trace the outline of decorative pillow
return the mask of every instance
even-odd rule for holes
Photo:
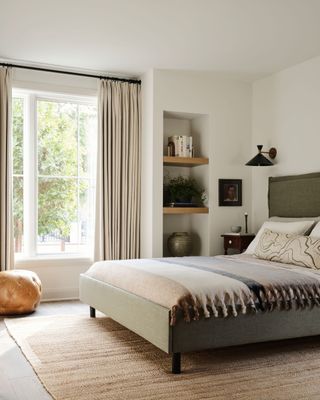
[[[310,234],[311,237],[320,238],[320,222],[318,223],[317,223],[313,229]]]
[[[254,240],[250,244],[245,253],[248,254],[254,254],[257,245],[261,236],[265,229],[273,230],[271,231],[275,232],[299,235],[305,234],[312,226],[314,224],[314,220],[307,221],[305,219],[304,221],[290,222],[286,222],[266,221],[262,226],[258,232]]]
[[[268,219],[268,221],[281,222],[287,222],[306,221],[314,221],[314,223],[305,233],[305,235],[309,235],[312,230],[319,221],[320,223],[320,216],[314,217],[281,217],[273,216]],[[320,238],[320,233],[319,236]]]
[[[292,264],[313,269],[320,269],[320,239],[314,238],[309,236],[295,235],[279,233],[266,229],[261,236],[255,250],[255,256],[259,258],[288,264]]]

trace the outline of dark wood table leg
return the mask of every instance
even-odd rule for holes
[[[96,316],[96,312],[95,308],[94,308],[90,306],[90,316],[91,318],[95,318]]]
[[[172,356],[172,373],[175,374],[180,374],[181,372],[181,353],[173,353]]]

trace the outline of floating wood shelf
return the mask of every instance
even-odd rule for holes
[[[206,214],[209,212],[209,208],[207,207],[163,207],[163,213],[166,214]]]
[[[173,166],[190,167],[208,164],[209,163],[209,159],[204,157],[178,157],[164,156],[163,158],[163,162],[165,166]]]

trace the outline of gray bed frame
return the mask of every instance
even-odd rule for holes
[[[90,306],[90,316],[94,318],[96,309],[104,313],[114,320],[147,340],[163,351],[172,355],[172,373],[181,373],[181,353],[193,351],[262,342],[309,336],[320,335],[320,307],[301,311],[294,310],[252,314],[226,318],[205,318],[185,324],[182,317],[178,316],[176,325],[170,326],[170,310],[133,294],[82,274],[80,278],[80,300]],[[320,173],[303,175],[274,178],[269,178],[269,216],[303,217],[320,216]],[[289,212],[284,204],[290,199]],[[316,196],[316,201],[311,200]]]

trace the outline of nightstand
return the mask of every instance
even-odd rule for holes
[[[256,235],[252,234],[237,234],[227,233],[220,236],[224,238],[224,247],[225,255],[228,254],[228,249],[233,249],[237,250],[241,253],[245,250],[246,250],[249,245]]]

